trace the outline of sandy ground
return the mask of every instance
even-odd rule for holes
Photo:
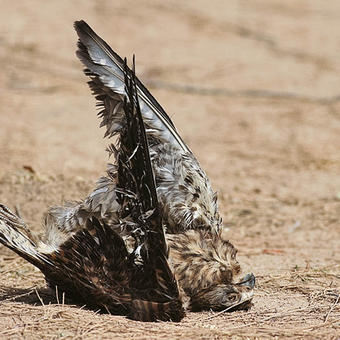
[[[197,156],[219,193],[220,208],[232,242],[239,250],[239,259],[245,270],[251,270],[258,277],[253,309],[248,312],[223,313],[189,313],[182,323],[138,323],[119,316],[103,315],[55,300],[46,294],[41,273],[4,247],[0,247],[0,338],[26,339],[120,338],[129,339],[230,339],[281,338],[340,339],[339,287],[340,283],[340,77],[340,2],[316,0],[284,1],[255,0],[205,1],[66,1],[1,1],[0,7],[0,202],[17,208],[34,231],[40,231],[43,214],[50,205],[86,196],[104,169],[107,156],[95,112],[95,103],[88,90],[81,66],[74,54],[76,39],[72,26],[74,20],[85,19],[122,57],[136,54],[138,74],[171,116],[183,137]]]

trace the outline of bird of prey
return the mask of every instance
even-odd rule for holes
[[[164,320],[180,321],[184,315],[184,311],[249,309],[251,303],[255,281],[254,274],[248,274],[242,278],[240,266],[236,259],[236,248],[223,236],[215,195],[206,176],[192,153],[179,136],[171,120],[161,107],[126,64],[83,20],[75,23],[79,38],[77,54],[86,66],[85,73],[91,77],[89,84],[101,107],[100,115],[108,137],[118,135],[117,143],[109,145],[109,152],[115,155],[115,163],[108,166],[107,175],[100,179],[94,191],[80,203],[71,203],[50,209],[45,218],[45,236],[39,240],[34,239],[25,223],[5,206],[0,205],[0,242],[14,251],[40,269],[51,287],[56,286],[70,297],[90,307],[103,309],[112,313],[123,314],[137,320],[147,321]]]
[[[137,93],[147,136],[153,169],[155,176],[157,193],[164,217],[165,228],[168,233],[175,233],[193,229],[219,231],[222,223],[217,204],[217,195],[212,189],[208,178],[195,157],[178,133],[172,121],[160,105],[141,82],[136,78]],[[121,57],[83,21],[77,21],[74,26],[79,37],[77,55],[85,67],[84,73],[90,77],[89,85],[97,100],[97,105],[100,109],[98,115],[102,120],[100,125],[106,128],[105,137],[112,137],[118,134],[126,123],[123,107],[124,98],[126,95],[124,81],[124,63]],[[106,176],[102,177],[98,182],[97,188],[81,203],[52,209],[48,217],[53,225],[57,223],[64,228],[72,230],[82,224],[83,216],[95,214],[104,218],[114,218],[116,207],[113,203],[115,199],[115,168],[109,165]]]
[[[121,221],[128,221],[132,229],[131,235],[135,243],[134,251],[129,253],[123,240],[110,226],[94,217],[86,219],[84,226],[57,247],[43,240],[36,242],[31,236],[23,221],[4,206],[0,206],[0,242],[14,251],[41,270],[49,286],[56,286],[63,292],[93,308],[101,308],[113,313],[127,314],[131,318],[144,321],[165,320],[180,321],[184,314],[177,283],[167,261],[168,251],[162,225],[162,216],[159,210],[157,197],[146,137],[137,97],[134,73],[125,71],[125,82],[128,95],[124,102],[126,124],[120,133],[120,147],[116,155],[118,172],[117,177],[117,198],[120,208],[117,213]],[[45,239],[50,240],[54,229],[47,229]]]

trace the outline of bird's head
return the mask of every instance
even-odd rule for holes
[[[223,233],[215,233],[190,230],[183,234],[171,235],[167,235],[168,243],[170,247],[170,263],[173,268],[176,278],[180,287],[185,293],[189,299],[188,304],[188,308],[194,311],[205,310],[223,310],[250,309],[255,283],[255,277],[252,273],[244,276],[241,272],[241,268],[236,258],[237,250],[225,237]]]
[[[246,275],[239,283],[222,283],[209,286],[206,288],[199,290],[191,296],[189,308],[193,311],[208,310],[220,311],[222,310],[231,311],[245,309],[250,309],[255,283],[255,277],[252,273]]]

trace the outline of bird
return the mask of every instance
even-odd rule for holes
[[[120,134],[120,147],[116,155],[118,173],[116,187],[120,188],[117,198],[121,208],[117,211],[119,219],[129,221],[131,234],[135,242],[134,252],[128,253],[123,238],[104,222],[93,217],[87,218],[83,228],[69,234],[66,241],[57,246],[47,241],[52,241],[51,229],[46,230],[48,240],[34,240],[28,228],[22,220],[3,205],[0,205],[0,242],[40,269],[50,287],[57,287],[76,301],[85,302],[88,307],[104,309],[112,313],[126,314],[133,319],[144,321],[165,320],[179,321],[184,314],[177,283],[168,263],[168,252],[157,197],[145,133],[135,90],[135,78],[133,73],[125,72],[125,83],[129,97],[124,102],[124,110],[127,122]]]
[[[50,208],[44,220],[45,234],[40,240],[35,239],[22,219],[13,213],[5,205],[0,205],[0,242],[40,269],[51,289],[56,286],[74,300],[93,308],[100,308],[115,314],[122,314],[134,319],[144,321],[181,321],[186,311],[250,309],[256,279],[252,273],[244,276],[236,257],[237,250],[222,233],[215,195],[205,174],[193,154],[182,140],[169,117],[136,76],[134,64],[132,69],[82,20],[74,24],[79,37],[77,54],[86,66],[85,72],[91,79],[89,84],[101,107],[100,115],[108,137],[117,136],[117,141],[108,146],[109,153],[114,155],[114,164],[109,164],[107,174],[99,180],[93,192],[82,201]],[[197,196],[186,201],[188,194],[198,188]],[[210,204],[214,214],[208,217],[207,208]],[[169,193],[163,194],[166,186]]]
[[[222,225],[222,220],[219,213],[217,199],[217,193],[212,189],[209,179],[192,152],[182,139],[170,118],[161,106],[137,77],[136,80],[137,94],[140,103],[141,113],[145,126],[153,169],[155,176],[157,193],[164,216],[165,227],[168,233],[175,233],[192,229],[210,230],[218,233]],[[85,21],[81,20],[74,23],[79,40],[76,54],[85,67],[84,73],[90,77],[89,85],[100,109],[98,115],[101,119],[101,126],[106,128],[104,137],[110,138],[117,135],[125,125],[125,116],[123,110],[124,97],[126,96],[124,82],[124,61],[118,54],[114,52],[106,42],[97,35]],[[69,204],[52,208],[47,218],[51,220],[51,225],[58,224],[71,230],[82,224],[83,217],[94,214],[104,217],[114,219],[116,206],[112,203],[115,199],[115,167],[109,164],[106,175],[99,179],[96,187],[87,198],[78,204]],[[114,153],[114,148],[109,147],[109,152]]]

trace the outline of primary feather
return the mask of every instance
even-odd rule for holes
[[[120,147],[117,153],[117,204],[119,208],[117,214],[120,221],[129,225],[128,235],[133,239],[133,250],[129,251],[121,235],[114,230],[120,226],[109,225],[91,216],[84,215],[78,220],[79,228],[71,233],[59,228],[59,224],[47,223],[45,239],[35,242],[24,223],[6,207],[0,205],[0,242],[14,251],[40,269],[51,287],[58,286],[59,291],[63,291],[75,300],[84,303],[91,308],[100,308],[115,313],[125,314],[134,319],[145,321],[165,320],[180,321],[184,314],[176,281],[168,263],[168,249],[165,240],[161,213],[159,209],[154,179],[143,122],[140,112],[134,74],[125,67],[125,87],[128,95],[124,102],[124,107],[127,123],[120,132]]]
[[[180,137],[168,115],[141,82],[136,78],[137,97],[140,103],[141,113],[146,130],[151,158],[156,181],[157,193],[163,211],[167,232],[181,232],[191,229],[202,229],[216,232],[220,229],[221,219],[218,210],[216,193],[212,190],[209,179],[201,168],[196,158]],[[127,124],[123,111],[123,104],[126,93],[124,88],[123,69],[123,60],[111,49],[107,43],[103,40],[83,21],[76,21],[75,28],[79,37],[77,55],[86,67],[85,74],[91,78],[89,85],[98,102],[100,109],[99,115],[102,119],[101,125],[106,127],[105,135],[110,137],[118,133]],[[116,170],[110,166],[105,177],[99,180],[97,187],[83,203],[79,211],[99,214],[103,217],[114,218],[114,206],[107,203],[114,201],[114,189],[116,174]]]
[[[124,84],[124,63],[121,57],[112,50],[109,45],[96,34],[85,21],[76,21],[75,28],[79,37],[77,55],[86,67],[85,73],[91,77],[89,84],[94,94],[99,101],[99,105],[102,109],[98,115],[103,118],[101,126],[106,126],[106,136],[112,136],[116,134],[120,131],[124,124],[123,102],[126,95]],[[138,97],[140,104],[141,111],[147,131],[163,142],[169,142],[176,145],[186,151],[190,151],[182,140],[169,117],[158,103],[140,81],[136,77],[136,84]]]
[[[76,27],[80,38],[79,47],[91,69],[89,73],[97,92],[97,98],[104,109],[100,114],[110,136],[117,133],[119,138],[116,145],[111,144],[108,149],[116,158],[116,163],[109,165],[107,175],[99,180],[96,188],[85,200],[51,208],[45,217],[45,235],[40,241],[33,237],[23,221],[4,206],[0,206],[0,242],[39,268],[44,274],[50,286],[57,286],[75,299],[94,308],[102,308],[111,312],[125,314],[137,320],[149,321],[158,319],[179,321],[184,315],[182,301],[187,309],[196,310],[248,308],[252,297],[255,279],[251,273],[238,281],[240,268],[236,259],[236,250],[223,236],[220,229],[221,221],[218,213],[216,197],[205,174],[188,148],[183,147],[170,119],[122,60],[83,22],[77,22]],[[138,103],[144,101],[152,112],[151,120]],[[108,56],[113,64],[108,61],[103,62]],[[164,234],[163,224],[168,233]]]

